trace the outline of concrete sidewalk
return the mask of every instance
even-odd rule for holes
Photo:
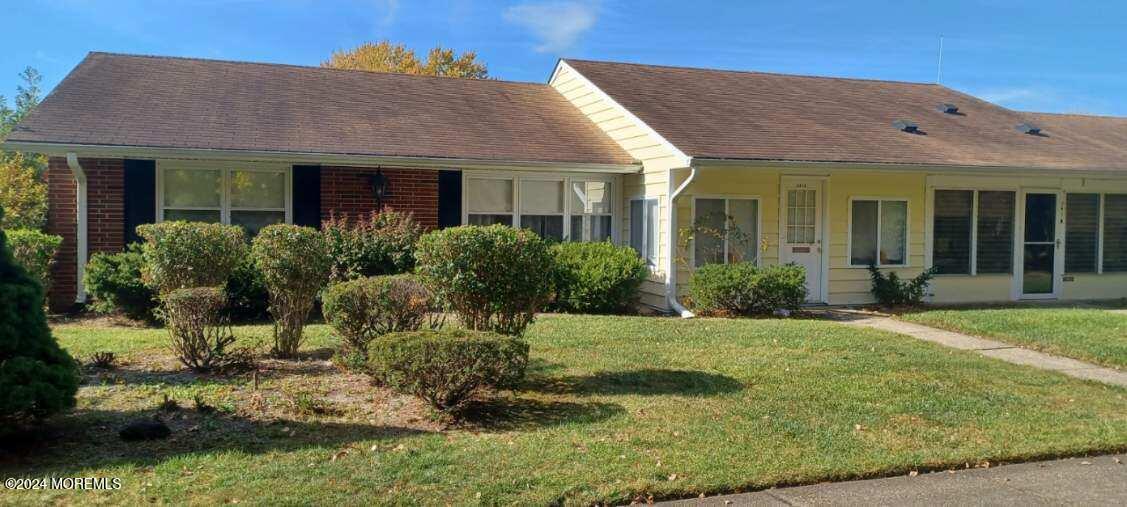
[[[751,493],[666,502],[662,505],[703,505],[707,506],[744,505],[1032,505],[1086,504],[1091,505],[1127,505],[1127,454],[1089,458],[1077,458],[1001,466],[992,468],[966,470],[837,483],[826,483],[800,487],[773,489]]]
[[[1039,352],[998,341],[986,339],[902,321],[879,315],[849,310],[828,310],[823,313],[827,318],[847,324],[883,330],[906,335],[958,349],[975,351],[985,356],[1017,364],[1054,371],[1073,377],[1127,387],[1127,372],[1117,370],[1077,360]]]

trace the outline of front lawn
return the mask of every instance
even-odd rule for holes
[[[1119,368],[1127,368],[1127,314],[1098,309],[1060,308],[1009,308],[1002,309],[958,310],[933,310],[905,314],[900,317],[912,322],[990,338],[1050,353]]]
[[[659,499],[803,483],[1053,456],[1127,450],[1127,390],[1013,365],[887,333],[813,320],[683,320],[635,317],[542,316],[529,331],[533,365],[523,389],[477,405],[475,417],[458,427],[446,428],[429,417],[418,402],[369,386],[363,375],[340,373],[324,360],[334,342],[324,326],[313,326],[304,361],[265,361],[256,392],[250,376],[202,378],[182,372],[162,349],[163,331],[61,326],[54,331],[64,345],[81,357],[100,349],[116,349],[130,364],[108,373],[87,373],[75,413],[55,419],[45,442],[29,444],[0,458],[0,476],[109,476],[123,478],[123,489],[115,492],[4,492],[4,500],[21,503],[111,502],[115,503],[462,504],[624,503],[650,494]],[[115,434],[125,420],[154,413],[166,393],[183,407],[164,416],[175,432],[171,440],[137,444],[122,443]],[[269,337],[268,326],[236,328],[239,336]],[[197,396],[206,409],[193,409]]]

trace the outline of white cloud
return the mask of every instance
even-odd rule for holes
[[[1043,100],[1050,98],[1048,93],[1043,91],[1030,88],[1006,88],[1002,89],[987,90],[978,95],[983,99],[1001,105]]]
[[[395,21],[399,7],[399,0],[376,0],[377,7],[382,13],[378,23],[381,28],[387,28]]]
[[[530,2],[508,7],[503,14],[506,21],[523,26],[529,30],[540,40],[540,44],[535,47],[535,51],[557,53],[568,50],[582,34],[593,26],[597,19],[596,8],[591,5],[577,2],[558,1]]]

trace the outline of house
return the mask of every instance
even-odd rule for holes
[[[1031,299],[1083,300],[1127,297],[1127,118],[1016,112],[935,84],[799,76],[561,59],[547,84],[420,77],[278,65],[91,53],[9,137],[6,148],[49,154],[50,230],[66,238],[55,269],[52,303],[62,307],[85,298],[78,280],[89,252],[118,250],[133,239],[136,224],[173,218],[221,221],[255,229],[277,221],[314,225],[333,212],[362,212],[382,206],[413,211],[428,227],[497,223],[521,226],[560,240],[610,241],[633,246],[653,266],[653,277],[642,286],[641,303],[658,310],[684,312],[681,301],[695,266],[710,262],[798,263],[806,268],[810,303],[847,304],[871,301],[868,267],[871,263],[908,277],[934,266],[939,271],[928,296],[934,302],[989,302]]]

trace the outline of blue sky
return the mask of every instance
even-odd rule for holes
[[[1127,2],[949,1],[826,2],[594,1],[442,2],[397,0],[20,0],[5,3],[5,47],[0,53],[0,95],[13,96],[19,71],[29,64],[43,72],[46,89],[52,87],[91,50],[317,65],[334,50],[382,39],[403,42],[422,52],[437,43],[460,50],[476,50],[495,78],[544,82],[558,56],[663,64],[929,82],[935,81],[938,37],[944,35],[942,83],[1015,109],[1127,116]]]

